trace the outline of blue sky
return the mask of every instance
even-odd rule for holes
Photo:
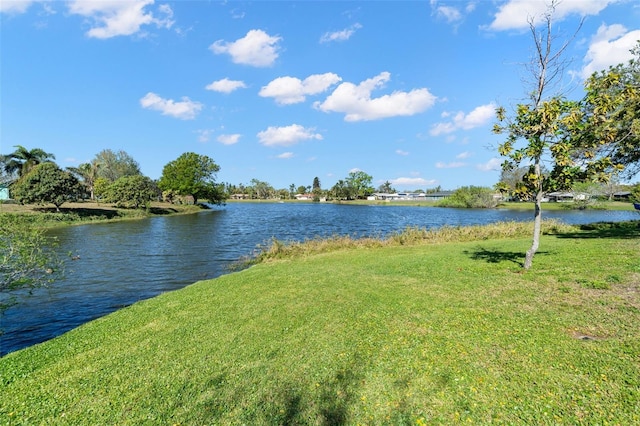
[[[452,189],[469,185],[493,186],[498,180],[500,159],[495,148],[502,138],[491,133],[496,104],[509,108],[526,98],[527,63],[533,51],[527,19],[539,17],[546,7],[543,1],[284,1],[21,1],[3,0],[0,4],[1,34],[0,153],[12,152],[14,144],[54,153],[59,166],[67,167],[90,161],[101,149],[124,150],[138,161],[145,176],[159,179],[164,165],[188,150],[212,157],[221,168],[217,181],[247,184],[254,178],[280,188],[311,185],[316,176],[327,189],[356,169],[371,174],[375,187],[388,180],[398,190],[434,188]],[[564,86],[571,97],[580,97],[584,76],[630,58],[629,50],[640,37],[640,5],[637,1],[565,0],[558,5],[555,21],[560,43],[574,33],[582,17],[586,21],[567,51],[568,65]]]

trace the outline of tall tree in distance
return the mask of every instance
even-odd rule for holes
[[[139,164],[126,152],[122,150],[115,152],[110,149],[105,149],[96,155],[91,164],[99,164],[99,167],[97,171],[97,177],[101,177],[113,182],[122,177],[140,175],[141,173]]]
[[[194,205],[200,199],[206,199],[212,203],[217,204],[224,202],[224,195],[222,190],[218,186],[215,181],[216,175],[220,168],[210,157],[191,152],[187,152],[164,166],[161,178],[158,182],[158,187],[164,191],[175,191],[178,195],[185,196],[192,196],[194,200]]]
[[[90,195],[90,199],[93,200],[95,199],[95,194],[94,187],[96,179],[99,177],[100,163],[95,159],[88,163],[83,163],[76,167],[68,167],[67,170],[74,174],[81,179]]]
[[[313,201],[318,202],[319,202],[322,195],[321,183],[318,177],[314,177],[313,181],[312,186]]]
[[[17,174],[20,177],[24,176],[36,166],[41,163],[50,161],[55,159],[54,155],[46,152],[40,148],[36,148],[29,150],[19,144],[13,147],[16,148],[14,152],[2,156],[2,160],[5,172],[9,175],[13,175]]]
[[[358,170],[350,172],[348,176],[345,180],[350,192],[350,198],[359,199],[366,198],[367,196],[372,194],[375,190],[372,186],[372,182],[373,178],[369,175],[363,171]]]

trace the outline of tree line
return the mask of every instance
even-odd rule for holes
[[[3,167],[3,182],[8,182],[12,198],[22,204],[53,204],[57,211],[66,202],[88,199],[108,203],[112,203],[119,207],[132,208],[148,208],[150,201],[164,199],[170,202],[187,202],[195,204],[204,199],[211,203],[222,203],[225,198],[220,186],[214,180],[220,168],[211,158],[188,151],[164,166],[161,178],[155,181],[142,174],[138,162],[123,150],[117,151],[106,149],[98,153],[90,162],[81,164],[77,167],[69,167],[63,170],[54,161],[56,156],[39,148],[30,149],[17,145],[14,152],[0,156]]]

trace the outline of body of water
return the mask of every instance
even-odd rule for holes
[[[282,240],[302,240],[330,235],[383,236],[410,226],[432,228],[447,225],[472,225],[506,221],[532,221],[534,212],[503,209],[456,209],[428,207],[277,203],[231,203],[226,206],[190,215],[159,217],[140,220],[66,227],[51,231],[59,240],[61,253],[70,253],[79,259],[67,262],[64,277],[47,288],[37,289],[30,294],[18,294],[16,305],[6,310],[1,319],[0,355],[48,340],[84,323],[141,300],[169,291],[175,290],[197,281],[217,277],[227,272],[230,265],[242,257],[249,255],[261,244],[268,244],[273,237]],[[633,211],[543,211],[543,218],[556,218],[567,223],[577,224],[604,221],[638,220],[639,214]]]

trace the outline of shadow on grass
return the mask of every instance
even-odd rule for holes
[[[265,409],[263,412],[265,424],[294,425],[302,425],[311,423],[309,416],[316,417],[312,423],[323,425],[333,425],[337,426],[349,424],[349,407],[353,404],[356,397],[359,384],[363,376],[362,368],[353,363],[337,370],[335,376],[326,382],[318,384],[318,394],[312,395],[300,390],[300,385],[289,383],[282,386],[272,394],[272,400],[264,404]],[[310,406],[315,408],[309,410]]]
[[[512,262],[520,266],[524,265],[523,261],[525,256],[525,254],[521,252],[509,252],[492,249],[488,249],[481,247],[479,247],[472,251],[464,251],[464,254],[469,256],[472,260],[483,260],[489,263],[498,263],[506,261]]]
[[[631,239],[640,238],[640,220],[636,221],[616,222],[601,222],[579,226],[579,231],[573,232],[565,232],[555,235],[559,238],[574,238],[578,239],[593,238],[604,238]]]
[[[72,214],[82,218],[102,217],[110,219],[120,216],[117,210],[105,208],[106,209],[96,208],[67,208],[61,207],[58,213],[55,208],[41,208],[36,210],[45,213],[49,213]]]

